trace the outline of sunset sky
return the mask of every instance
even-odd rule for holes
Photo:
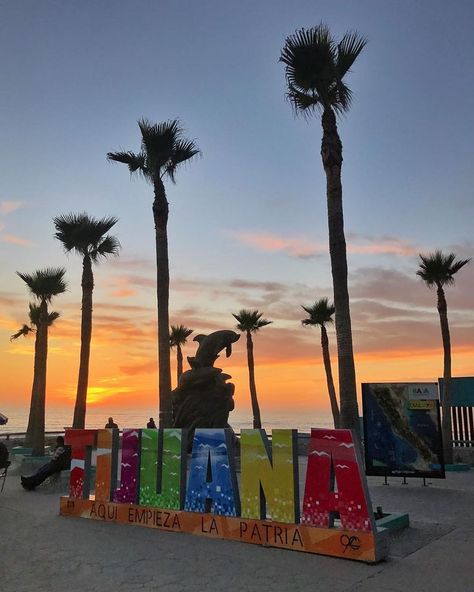
[[[14,271],[29,272],[48,266],[66,266],[69,289],[51,307],[62,315],[50,332],[47,399],[48,410],[73,408],[77,378],[80,328],[80,258],[65,255],[53,235],[53,216],[82,210],[95,217],[110,215],[120,218],[113,232],[123,245],[120,257],[95,267],[94,318],[89,404],[107,414],[132,407],[157,416],[155,269],[151,187],[141,180],[130,180],[126,167],[106,162],[108,150],[139,150],[138,117],[159,121],[179,117],[189,137],[195,139],[203,155],[178,172],[176,187],[168,183],[171,321],[203,333],[235,326],[231,313],[243,308],[256,308],[274,323],[255,336],[256,377],[263,418],[296,409],[303,417],[329,411],[318,329],[301,327],[302,307],[332,293],[328,248],[325,178],[319,154],[321,131],[319,119],[296,118],[285,98],[284,70],[278,59],[287,34],[325,21],[338,39],[347,29],[356,29],[369,40],[347,80],[355,95],[352,110],[338,122],[344,149],[343,192],[357,381],[435,381],[442,373],[442,351],[435,292],[428,290],[416,276],[418,254],[440,249],[465,257],[473,256],[473,186],[474,5],[467,0],[448,3],[435,1],[263,1],[85,0],[79,2],[21,0],[2,4],[0,23],[0,81],[0,411],[11,414],[30,405],[34,337],[9,342],[9,338],[27,319],[29,295]],[[455,376],[474,375],[473,262],[459,272],[455,286],[447,290]],[[231,358],[220,364],[233,378],[237,411],[243,417],[251,418],[244,337],[240,339]],[[336,367],[335,330],[330,329],[334,371]],[[183,354],[193,356],[197,344],[190,341]]]

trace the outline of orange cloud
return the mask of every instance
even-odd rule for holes
[[[13,244],[21,246],[31,246],[35,243],[32,242],[12,234],[2,234],[0,237],[1,241],[7,243]]]
[[[300,239],[286,239],[268,233],[256,234],[258,233],[241,232],[233,234],[237,239],[244,244],[254,247],[258,250],[262,250],[266,252],[273,252],[280,251],[285,252],[291,256],[299,258],[309,258],[327,252],[327,244],[320,244],[312,242],[308,240]]]

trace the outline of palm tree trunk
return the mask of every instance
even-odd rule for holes
[[[439,314],[444,354],[444,370],[443,374],[444,382],[444,394],[442,404],[442,423],[443,445],[443,454],[445,463],[453,464],[452,434],[451,405],[452,402],[451,383],[451,351],[450,336],[447,312],[447,304],[442,286],[438,286],[437,291],[438,300],[437,305]]]
[[[253,343],[250,331],[247,331],[247,352],[249,376],[249,384],[253,416],[253,425],[254,429],[261,429],[261,419],[259,406],[256,389],[255,379],[254,364],[253,347]]]
[[[46,378],[47,366],[48,332],[48,314],[47,303],[44,299],[40,305],[40,317],[35,340],[35,348],[34,371],[30,410],[28,425],[25,441],[25,445],[32,448],[32,456],[44,456],[45,409]]]
[[[167,226],[169,209],[164,186],[160,178],[154,180],[154,193],[153,212],[155,227],[157,275],[157,303],[158,325],[158,358],[159,380],[159,428],[168,428],[172,426],[171,387],[171,377],[169,331],[169,268],[168,249]]]
[[[351,322],[347,278],[348,273],[347,266],[346,245],[344,231],[341,176],[342,162],[342,145],[337,128],[335,114],[331,108],[325,108],[322,118],[323,135],[321,149],[321,155],[327,181],[327,196],[329,239],[329,246],[333,283],[339,376],[340,414],[341,427],[354,430],[360,437],[360,430],[352,336]]]
[[[179,342],[177,345],[177,384],[178,386],[180,376],[183,372],[183,356],[181,348]]]
[[[92,329],[92,298],[94,285],[92,267],[90,256],[86,254],[83,260],[82,289],[82,302],[81,335],[80,364],[79,369],[77,390],[73,421],[73,427],[79,429],[84,429],[85,425],[88,383],[90,352]]]
[[[340,414],[332,373],[329,349],[329,343],[326,328],[321,324],[321,344],[326,375],[328,391],[333,418],[334,426],[336,429],[340,427]]]

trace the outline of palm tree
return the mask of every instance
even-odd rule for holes
[[[257,395],[255,380],[253,346],[252,333],[256,333],[259,329],[272,323],[273,322],[262,318],[263,314],[256,310],[250,310],[242,309],[236,314],[232,313],[232,315],[238,322],[236,328],[243,333],[246,333],[247,341],[247,355],[249,375],[249,385],[251,398],[253,417],[253,427],[260,430],[262,426],[261,421],[260,410]]]
[[[30,306],[30,320],[36,327],[35,351],[33,381],[28,426],[24,445],[32,447],[32,455],[41,457],[44,453],[45,409],[46,381],[48,338],[48,327],[60,314],[48,312],[48,305],[53,297],[65,292],[67,286],[64,278],[65,268],[46,268],[29,274],[17,272],[18,276],[25,282],[30,292],[38,301],[39,305]]]
[[[73,428],[84,429],[85,423],[92,329],[92,300],[94,281],[92,263],[97,264],[101,259],[111,255],[118,255],[120,245],[116,237],[107,234],[112,227],[117,223],[118,219],[114,217],[107,217],[99,220],[89,216],[85,213],[58,216],[53,219],[56,231],[54,236],[63,244],[64,250],[68,253],[72,251],[81,256],[83,268],[82,277],[81,342],[79,371],[73,422]]]
[[[353,94],[343,79],[365,46],[366,40],[355,32],[347,32],[337,44],[326,25],[321,25],[307,30],[301,29],[287,38],[279,60],[284,63],[288,91],[287,96],[296,112],[308,117],[320,112],[323,132],[321,154],[326,180],[329,235],[329,246],[333,284],[338,360],[341,413],[341,427],[350,428],[360,434],[350,311],[347,281],[347,263],[343,216],[341,173],[342,165],[342,144],[337,130],[336,115],[348,112]]]
[[[177,384],[179,383],[179,379],[183,371],[183,357],[181,347],[187,342],[187,338],[193,333],[193,330],[188,328],[183,325],[175,326],[171,324],[170,339],[170,348],[177,347]]]
[[[328,391],[335,429],[340,427],[340,414],[332,373],[329,349],[329,342],[327,332],[325,325],[333,322],[332,316],[335,311],[334,305],[329,303],[328,298],[322,298],[314,303],[311,307],[301,306],[309,315],[309,317],[301,321],[304,326],[312,326],[319,325],[321,332],[321,344],[326,375]]]
[[[157,278],[158,344],[160,427],[172,427],[169,324],[169,268],[167,228],[169,208],[163,179],[168,178],[174,183],[177,169],[184,163],[200,153],[194,141],[185,139],[179,121],[175,120],[154,124],[143,118],[138,123],[142,135],[141,152],[135,153],[130,151],[110,152],[107,155],[108,160],[127,164],[131,174],[139,174],[154,187],[154,199],[152,208],[155,227]]]
[[[437,287],[437,307],[440,319],[440,323],[444,354],[444,394],[442,402],[442,426],[444,459],[446,463],[453,463],[452,437],[451,404],[452,397],[451,392],[451,346],[447,310],[447,304],[443,287],[455,284],[454,275],[471,260],[470,259],[456,260],[456,256],[453,252],[446,255],[439,250],[427,255],[419,255],[421,261],[417,273],[429,288]]]

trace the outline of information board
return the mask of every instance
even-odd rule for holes
[[[445,478],[439,405],[438,387],[436,383],[364,383],[362,387],[364,426],[366,475]]]

